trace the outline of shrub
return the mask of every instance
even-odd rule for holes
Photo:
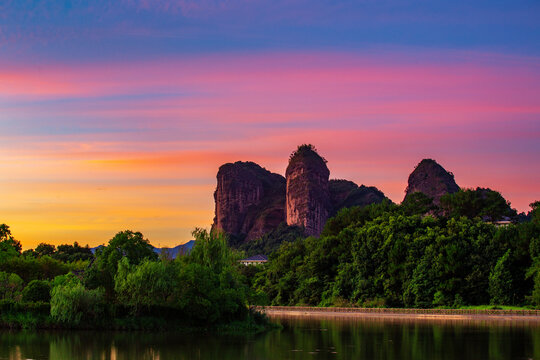
[[[23,288],[23,281],[17,274],[4,272],[0,271],[0,299],[15,300],[20,300],[22,288]]]
[[[512,275],[510,271],[510,262],[511,250],[509,249],[497,262],[489,277],[489,292],[491,296],[491,304],[496,305],[508,305],[512,304]]]
[[[29,302],[49,302],[51,298],[50,291],[50,286],[49,282],[40,280],[32,280],[24,289],[22,293],[22,300]]]
[[[161,305],[165,305],[174,291],[176,284],[175,270],[173,264],[168,262],[144,260],[141,264],[133,266],[129,265],[129,260],[125,257],[119,262],[118,269],[115,279],[115,289],[118,300],[133,307],[134,314],[138,312],[142,306]]]
[[[9,328],[14,328],[33,329],[39,327],[46,326],[50,323],[49,319],[50,307],[48,303],[38,302],[26,302],[10,300],[0,300],[0,327]]]
[[[81,325],[81,321],[94,321],[104,314],[105,308],[105,303],[104,290],[100,288],[92,290],[87,290],[77,278],[73,276],[67,279],[63,284],[55,286],[52,291],[51,302],[51,315],[54,320],[68,325],[77,326]]]

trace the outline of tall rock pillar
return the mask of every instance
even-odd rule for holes
[[[249,241],[261,236],[265,233],[276,227],[285,220],[285,179],[280,175],[272,173],[252,162],[242,162],[226,163],[220,167],[217,176],[217,185],[214,193],[215,205],[215,216],[212,228],[240,238]]]
[[[329,183],[329,171],[326,165],[326,161],[318,154],[312,145],[302,145],[291,155],[286,172],[286,212],[287,224],[303,227],[306,235],[312,235],[316,236],[320,235],[329,215],[330,204]]]

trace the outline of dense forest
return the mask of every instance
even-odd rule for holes
[[[225,234],[198,229],[193,232],[196,242],[191,252],[172,259],[166,251],[159,256],[140,232],[124,231],[117,233],[106,246],[96,248],[95,255],[88,246],[39,244],[35,249],[23,251],[7,225],[0,225],[0,327],[19,327],[144,329],[231,328],[255,331],[264,327],[265,320],[249,310],[249,304],[425,308],[494,305],[540,307],[540,202],[533,202],[529,214],[517,214],[498,192],[480,188],[459,191],[442,197],[439,206],[422,193],[415,193],[398,206],[388,201],[363,207],[344,208],[328,220],[320,237],[304,237],[300,228],[281,225],[269,233],[237,250],[229,248]],[[268,263],[262,266],[244,266],[237,261],[250,252],[270,254]],[[503,226],[494,219],[510,219]]]
[[[191,253],[174,259],[168,258],[165,252],[160,258],[140,232],[122,231],[115,235],[106,246],[98,248],[95,254],[87,247],[81,247],[77,244],[56,246],[41,244],[34,250],[21,252],[21,245],[12,235],[8,226],[2,224],[0,231],[0,325],[6,327],[93,328],[134,329],[211,329],[250,332],[259,331],[267,325],[265,319],[249,310],[248,305],[252,293],[239,269],[238,260],[239,253],[233,251],[227,246],[225,238],[219,234],[210,234],[204,230],[198,229],[193,233],[197,241]]]
[[[282,243],[272,254],[266,266],[252,270],[252,286],[269,305],[294,305],[431,308],[436,307],[458,307],[487,304],[525,306],[540,306],[540,202],[531,203],[532,210],[528,215],[516,213],[498,192],[480,188],[475,190],[463,190],[442,197],[440,206],[435,206],[431,199],[418,192],[399,205],[388,202],[344,209],[328,221],[320,237],[299,238],[295,241]],[[503,218],[512,219],[513,223],[501,225],[490,220]],[[281,228],[279,236],[287,230]]]

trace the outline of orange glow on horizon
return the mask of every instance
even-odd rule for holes
[[[458,60],[434,61],[402,61],[400,54],[380,56],[355,53],[316,53],[287,52],[250,55],[235,54],[150,60],[143,62],[42,65],[39,69],[17,65],[0,70],[0,99],[0,121],[7,130],[0,135],[0,223],[7,223],[26,249],[43,242],[99,245],[106,242],[118,231],[130,229],[142,232],[154,245],[173,246],[190,240],[193,227],[209,227],[213,219],[215,176],[219,166],[225,162],[252,161],[283,176],[289,154],[301,143],[313,143],[327,160],[333,178],[343,178],[381,189],[394,202],[401,202],[409,173],[422,158],[434,158],[455,175],[460,187],[489,187],[502,193],[520,211],[528,211],[528,204],[540,198],[540,170],[538,160],[540,78],[535,59],[507,58],[490,54],[462,54]]]

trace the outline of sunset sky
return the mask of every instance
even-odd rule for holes
[[[0,11],[0,223],[7,223],[24,248],[32,248],[41,242],[57,244],[77,242],[94,246],[105,243],[119,230],[139,230],[156,246],[173,246],[189,241],[194,227],[210,227],[213,217],[217,167],[226,162],[249,159],[276,173],[284,174],[289,154],[301,143],[312,143],[327,160],[332,178],[343,178],[381,189],[392,201],[401,202],[409,173],[422,158],[431,157],[453,173],[460,187],[489,187],[500,192],[519,211],[529,211],[528,204],[540,198],[540,1],[526,1],[268,0],[117,0],[69,1],[1,0]]]

